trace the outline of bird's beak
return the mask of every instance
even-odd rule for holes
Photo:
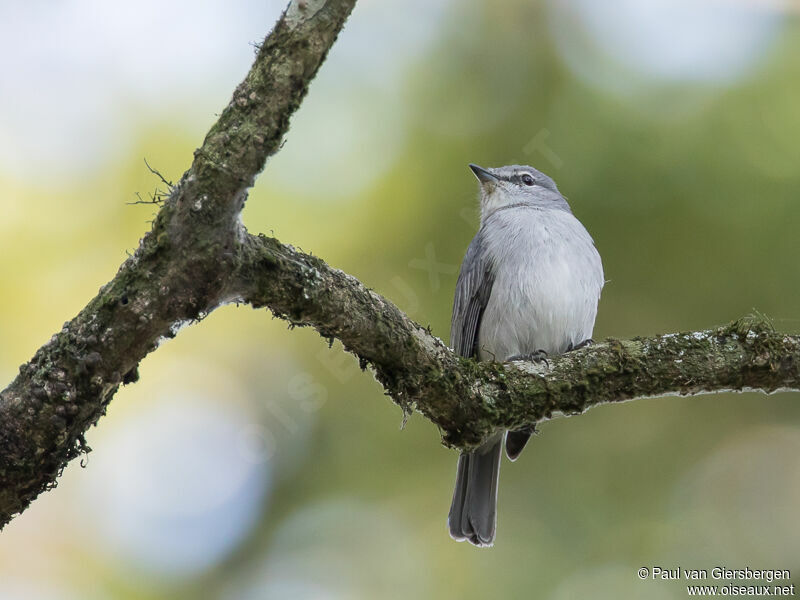
[[[470,162],[469,166],[477,178],[481,183],[497,182],[498,178],[486,169]]]

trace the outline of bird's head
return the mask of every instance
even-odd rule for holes
[[[479,181],[481,198],[481,217],[482,221],[492,213],[499,209],[516,205],[528,205],[543,209],[571,211],[566,200],[560,193],[555,183],[550,177],[530,166],[516,165],[505,166],[496,168],[486,168],[473,164],[469,164],[471,169]]]

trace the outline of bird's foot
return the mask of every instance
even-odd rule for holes
[[[587,347],[595,343],[591,337],[585,340],[574,346],[570,343],[569,347],[567,348],[567,352]]]
[[[549,369],[549,363],[547,359],[548,355],[546,351],[539,349],[532,353],[515,355],[506,360],[508,362],[517,361],[540,362],[544,362]]]

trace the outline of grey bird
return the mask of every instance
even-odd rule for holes
[[[486,168],[469,164],[480,184],[480,227],[465,255],[456,286],[451,327],[451,346],[461,356],[502,362],[560,354],[590,343],[604,278],[601,259],[588,232],[573,214],[566,200],[550,177],[529,166],[514,165],[497,168]],[[495,536],[498,481],[503,441],[508,459],[515,461],[534,429],[526,428],[518,431],[499,431],[480,447],[459,457],[455,486],[448,522],[451,536],[458,541],[466,540],[477,546],[492,546]]]

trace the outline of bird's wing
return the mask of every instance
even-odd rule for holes
[[[494,279],[492,264],[487,254],[485,241],[481,230],[472,241],[463,260],[456,287],[451,325],[450,342],[455,352],[464,357],[471,357],[475,355],[481,318],[490,296]]]

